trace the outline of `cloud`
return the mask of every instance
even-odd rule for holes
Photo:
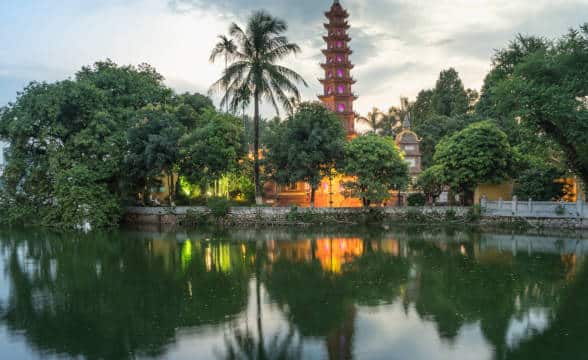
[[[306,100],[314,100],[321,89],[317,79],[323,76],[319,65],[323,60],[324,12],[332,5],[332,0],[106,0],[81,3],[75,0],[56,0],[52,2],[5,0],[0,3],[0,90],[0,105],[13,100],[18,90],[30,80],[52,81],[72,76],[80,67],[101,59],[110,58],[121,64],[151,63],[168,79],[166,83],[180,91],[205,91],[221,74],[222,64],[208,64],[208,56],[218,34],[226,33],[231,22],[243,24],[253,11],[263,9],[289,23],[288,37],[302,47],[302,54],[285,60],[285,64],[305,76],[310,86],[301,91]],[[451,66],[457,69],[467,87],[479,88],[490,66],[490,59],[495,49],[503,47],[518,33],[535,34],[553,38],[588,19],[588,0],[551,1],[544,0],[340,0],[350,13],[352,61],[356,66],[352,74],[358,81],[355,90],[360,97],[355,107],[363,114],[376,106],[384,109],[397,104],[400,95],[414,97],[420,89],[433,87],[440,71]],[[271,115],[270,109],[264,106],[267,117]]]

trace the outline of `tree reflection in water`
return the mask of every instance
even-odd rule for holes
[[[491,346],[495,359],[568,358],[582,350],[584,336],[588,333],[588,271],[577,272],[584,260],[575,254],[520,252],[495,247],[493,238],[462,233],[435,235],[423,233],[386,235],[334,236],[297,234],[290,240],[267,235],[268,240],[246,241],[243,234],[182,236],[158,234],[114,233],[79,236],[50,234],[32,231],[0,232],[0,244],[11,289],[6,303],[0,303],[0,321],[13,333],[23,334],[31,347],[43,352],[90,359],[109,358],[161,357],[177,339],[177,329],[215,326],[224,337],[217,357],[224,359],[297,359],[303,357],[304,341],[320,339],[330,359],[352,359],[359,345],[356,332],[370,330],[357,327],[358,314],[368,308],[387,309],[395,304],[402,304],[406,315],[416,314],[422,323],[434,323],[439,338],[450,344],[456,341],[466,325],[476,325]],[[287,321],[287,331],[265,333],[263,311],[276,304]],[[513,324],[525,324],[533,311],[540,311],[544,325],[514,335]],[[249,304],[255,304],[255,331],[239,325]],[[261,297],[262,287],[267,291],[266,304]],[[254,281],[255,289],[249,290],[249,281]]]

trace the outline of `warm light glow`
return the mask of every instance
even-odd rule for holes
[[[358,238],[337,238],[333,239],[317,239],[317,247],[316,256],[319,260],[324,270],[336,273],[340,273],[343,265],[352,261],[363,254],[363,241]]]
[[[345,104],[339,104],[338,107],[338,112],[345,112]]]

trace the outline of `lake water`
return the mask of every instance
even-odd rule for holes
[[[572,235],[548,236],[500,234],[441,229],[376,232],[366,231],[336,231],[238,230],[227,232],[160,232],[143,229],[84,235],[50,233],[44,230],[0,230],[0,359],[149,359],[153,358],[176,359],[588,359],[588,270],[585,262],[588,242]]]

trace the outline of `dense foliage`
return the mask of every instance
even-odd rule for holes
[[[314,205],[314,195],[323,177],[328,176],[331,172],[342,159],[346,140],[345,133],[340,118],[320,103],[302,103],[297,109],[296,113],[283,122],[275,125],[266,141],[267,151],[265,155],[267,164],[266,170],[270,177],[279,184],[290,184],[303,181],[311,185],[311,205]]]
[[[465,129],[450,136],[439,143],[433,161],[442,169],[443,181],[450,186],[455,192],[462,193],[468,197],[478,183],[499,183],[511,177],[514,169],[514,155],[507,138],[506,134],[490,121],[485,121],[470,125]]]
[[[363,205],[366,207],[373,203],[379,203],[390,198],[392,190],[404,188],[408,183],[409,168],[392,138],[379,136],[372,134],[357,137],[346,144],[345,149],[345,160],[343,168],[344,173],[355,178],[346,183],[347,195],[362,199]]]
[[[443,169],[440,165],[435,165],[427,168],[418,176],[416,185],[422,190],[425,196],[426,200],[430,203],[434,203],[435,199],[443,192],[445,187],[445,183],[443,179]]]
[[[51,84],[41,83],[32,83],[24,89],[15,103],[7,106],[1,114],[0,123],[0,135],[11,143],[7,156],[8,162],[3,177],[4,182],[3,201],[8,205],[3,207],[2,221],[13,223],[28,221],[69,227],[82,226],[78,220],[90,221],[92,226],[105,226],[115,224],[119,213],[119,204],[124,194],[126,131],[139,109],[151,104],[161,104],[171,100],[172,92],[162,84],[163,78],[152,68],[147,65],[120,67],[108,60],[83,69],[72,79]]]
[[[200,183],[214,181],[221,172],[228,172],[234,169],[242,154],[242,127],[240,119],[216,113],[208,97],[197,94],[176,95],[163,84],[163,77],[148,65],[132,66],[119,66],[109,60],[81,69],[73,79],[50,84],[32,83],[24,89],[15,102],[0,110],[0,136],[11,144],[7,152],[7,165],[2,177],[3,187],[1,193],[1,221],[5,223],[35,223],[66,228],[84,228],[118,225],[122,204],[136,202],[136,194],[143,193],[142,200],[146,201],[151,188],[167,178],[169,193],[169,202],[173,204],[177,187],[175,183],[178,175],[182,176],[180,164],[189,162],[193,154],[197,155],[202,166],[196,167],[193,162],[187,175],[191,178],[198,170]]]
[[[515,119],[523,125],[525,129],[536,135],[545,134],[547,138],[554,141],[560,148],[565,156],[568,167],[588,182],[588,24],[577,30],[572,30],[556,42],[533,38],[520,38],[512,44],[510,48],[498,54],[495,69],[486,83],[485,100],[480,106],[486,109],[490,102],[500,113]]]

